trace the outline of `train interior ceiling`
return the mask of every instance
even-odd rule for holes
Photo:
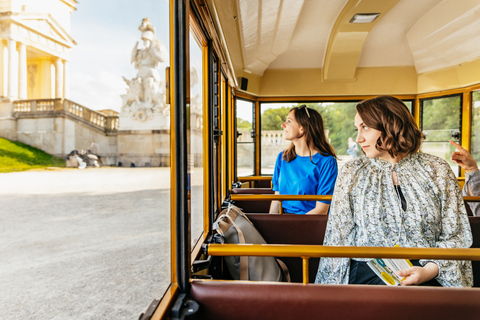
[[[171,58],[197,48],[203,60],[203,112],[214,110],[211,119],[203,118],[205,128],[211,127],[211,137],[204,133],[203,161],[204,189],[181,188],[186,181],[174,180],[176,196],[174,204],[176,239],[176,259],[172,259],[173,285],[163,299],[157,315],[173,306],[172,313],[180,313],[192,301],[200,306],[199,319],[291,319],[319,314],[343,319],[374,310],[383,318],[396,319],[426,315],[425,310],[434,311],[436,319],[469,318],[480,311],[480,290],[461,288],[407,288],[398,291],[393,288],[375,288],[309,285],[314,282],[320,254],[316,251],[323,248],[323,233],[329,216],[268,215],[258,210],[261,201],[268,208],[271,200],[285,195],[260,194],[262,190],[248,194],[236,194],[231,186],[247,176],[269,175],[261,169],[267,153],[260,137],[262,121],[261,114],[262,104],[274,103],[325,102],[354,103],[367,97],[381,95],[394,95],[415,106],[411,110],[422,131],[449,131],[447,138],[433,138],[432,143],[448,144],[451,130],[459,131],[456,140],[469,149],[471,130],[466,94],[480,89],[480,0],[190,0],[190,33],[196,36],[198,47],[175,43]],[[215,236],[214,222],[230,200],[240,207],[238,199],[243,199],[255,208],[248,216],[265,239],[266,245],[220,244]],[[275,252],[290,271],[293,283],[272,283],[257,281],[234,281],[226,265],[226,257],[274,256]],[[458,100],[452,108],[457,110],[449,128],[425,126],[422,108],[434,115],[438,110],[421,104],[431,97],[454,96]],[[249,145],[243,149],[248,157],[250,174],[239,174],[240,145],[238,119],[239,101],[249,103],[249,121],[243,139],[247,136]],[[480,217],[470,217],[475,243],[459,260],[480,260]],[[183,66],[181,62],[173,65],[175,104],[183,98]],[[394,257],[394,250],[405,249],[405,257],[420,249],[435,250],[430,248],[384,248],[381,252],[369,252],[369,258]],[[200,227],[196,215],[203,215],[203,232],[199,239],[192,229]],[[475,283],[480,285],[480,261],[476,261]],[[343,255],[330,255],[340,257],[358,257],[358,251]],[[183,19],[183,13],[173,10],[173,18]],[[172,34],[183,36],[183,28],[177,27]],[[188,189],[189,205],[183,206],[187,197],[181,198]],[[352,115],[350,110],[346,121],[353,127]],[[441,152],[449,155],[451,151],[442,145]],[[402,309],[401,313],[392,315],[392,310]],[[285,249],[289,252],[275,251],[271,248]],[[343,125],[337,132],[349,130]],[[179,102],[174,112],[182,110]],[[197,197],[202,205],[194,205]],[[177,122],[183,121],[179,114]]]
[[[480,43],[480,3],[476,1],[434,0],[303,0],[292,1],[280,0],[260,1],[256,0],[207,0],[208,6],[225,49],[228,53],[227,61],[234,74],[237,88],[257,97],[374,95],[386,94],[405,95],[420,94],[464,87],[478,83]]]

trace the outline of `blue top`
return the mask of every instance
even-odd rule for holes
[[[324,156],[318,153],[312,156],[312,162],[309,156],[298,156],[293,160],[287,163],[283,158],[283,151],[278,155],[272,180],[273,190],[278,192],[282,195],[333,195],[334,187],[338,172],[337,161],[333,156]],[[316,207],[316,201],[282,201],[282,209],[288,213],[305,214]],[[330,204],[330,201],[320,201],[324,203]]]

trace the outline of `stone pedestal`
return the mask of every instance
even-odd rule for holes
[[[118,130],[118,145],[117,164],[118,166],[129,167],[133,166],[138,167],[163,167],[170,166],[170,130],[162,129],[164,130]]]
[[[152,119],[147,120],[143,121],[136,120],[133,118],[131,113],[121,113],[117,116],[119,116],[119,131],[134,131],[138,130],[142,131],[149,130],[167,130],[170,126],[170,117],[162,114],[164,113],[154,112]]]

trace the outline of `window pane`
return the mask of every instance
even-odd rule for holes
[[[413,115],[414,112],[413,112],[414,105],[413,101],[409,100],[405,100],[403,101],[404,103],[407,107],[411,114]]]
[[[455,149],[447,140],[451,140],[460,143],[461,133],[460,123],[461,105],[461,101],[460,96],[451,96],[442,98],[430,99],[424,100],[422,104],[422,130],[425,136],[421,149],[422,152],[432,154],[446,160],[450,165],[454,173],[458,176],[460,168],[451,161],[450,156]]]
[[[2,215],[0,250],[5,260],[1,268],[0,319],[138,319],[154,298],[161,298],[170,283],[170,106],[165,104],[165,67],[169,65],[169,3],[165,1],[64,1],[12,1],[25,17],[51,17],[53,30],[61,30],[43,45],[32,38],[27,42],[28,99],[37,106],[35,113],[42,115],[28,118],[29,125],[25,127],[25,120],[18,119],[20,131],[27,129],[26,134],[19,132],[22,142],[39,148],[62,159],[76,149],[85,161],[79,162],[73,155],[68,164],[75,167],[11,173],[1,178],[0,203]],[[57,105],[50,96],[51,89],[66,97],[62,102],[62,112],[49,112],[49,106]],[[97,168],[86,154],[88,150],[100,157],[103,165]],[[51,64],[56,72],[50,77]],[[32,128],[41,128],[40,132],[32,132]]]
[[[279,153],[287,148],[291,142],[284,139],[283,136],[283,131],[281,125],[285,120],[289,112],[293,106],[298,104],[294,102],[292,103],[260,103],[261,119],[261,175],[273,175],[276,159]]]
[[[355,145],[356,133],[354,126],[355,109],[357,102],[327,102],[311,103],[306,103],[309,108],[317,110],[321,115],[323,119],[327,138],[335,149],[338,157],[338,163],[339,169],[347,161],[353,157],[362,155],[357,144],[357,153],[353,153],[353,146]],[[273,174],[276,158],[280,152],[288,147],[291,143],[283,138],[283,132],[281,125],[286,118],[291,108],[305,103],[294,103],[261,103],[261,174]],[[350,154],[346,151],[349,149],[349,143],[352,148]]]
[[[480,161],[480,91],[472,92],[472,121],[471,144],[471,153],[473,157],[476,161]]]
[[[252,132],[254,132],[254,124],[253,120],[254,104],[253,102],[239,99],[237,99],[236,109],[237,135],[237,176],[253,175],[255,173],[254,168],[254,157],[255,153],[254,146],[254,139],[252,136]]]
[[[203,214],[204,210],[203,201],[203,192],[203,105],[202,78],[203,80],[202,55],[202,48],[201,43],[197,42],[191,29],[190,36],[190,102],[188,130],[188,170],[190,193],[190,201],[189,206],[191,217],[191,230],[192,248],[202,233],[203,229]]]

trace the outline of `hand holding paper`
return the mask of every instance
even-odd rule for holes
[[[428,263],[423,267],[418,267],[414,266],[403,270],[398,271],[398,275],[405,278],[404,282],[403,280],[400,285],[404,286],[411,285],[418,285],[422,283],[426,282],[436,277],[439,271],[438,266],[434,263]]]

